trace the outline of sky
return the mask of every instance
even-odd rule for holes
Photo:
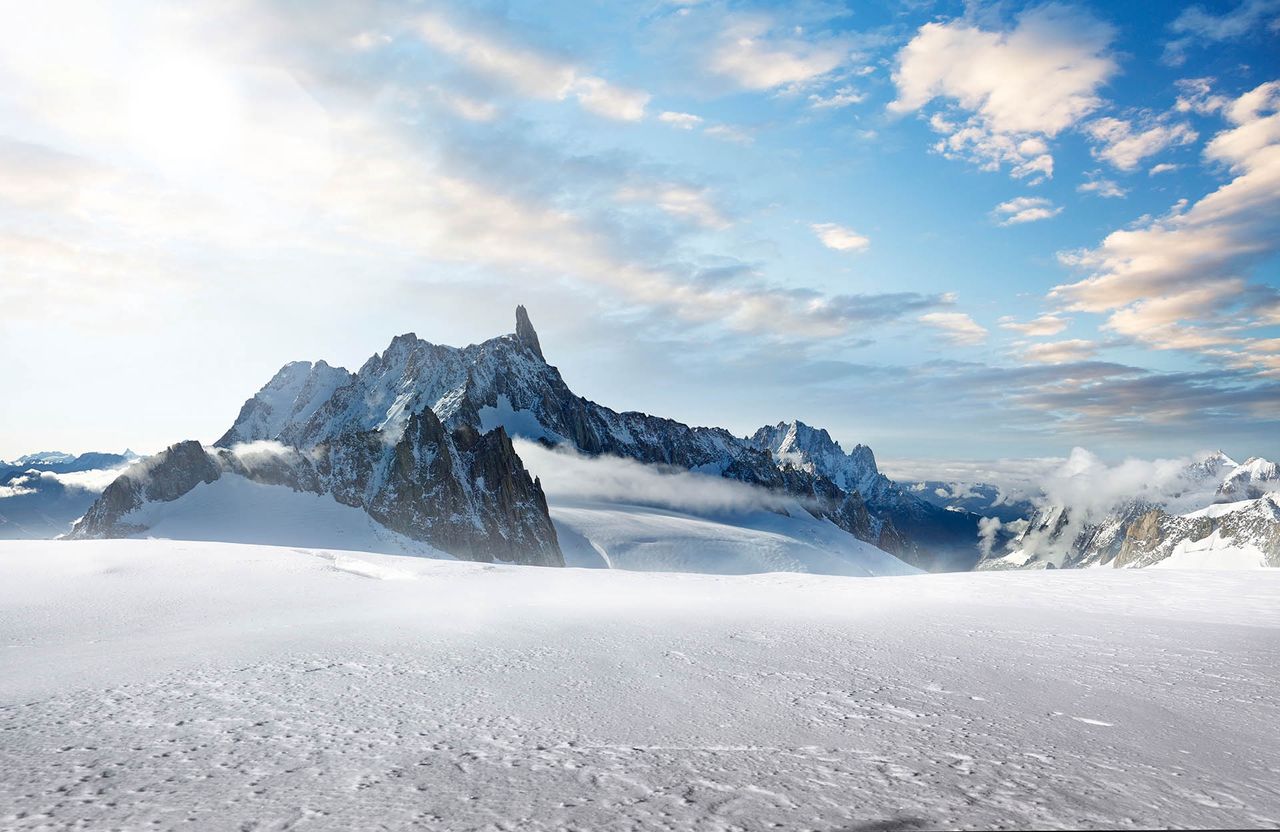
[[[0,2],[0,459],[38,450],[156,450],[181,439],[216,440],[244,403],[286,361],[321,359],[354,369],[403,331],[457,346],[514,330],[514,305],[526,304],[547,355],[575,392],[608,405],[749,433],[762,424],[798,418],[899,462],[1063,457],[1079,445],[1104,458],[1182,455],[1220,447],[1236,457],[1280,455],[1280,0],[1201,4],[1128,2],[594,2],[350,3],[328,2]]]

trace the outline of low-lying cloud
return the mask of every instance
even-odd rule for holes
[[[777,511],[796,507],[795,499],[763,488],[711,475],[654,465],[614,456],[587,456],[568,448],[550,449],[538,443],[517,439],[513,441],[517,452],[529,470],[539,478],[551,504],[576,501],[589,501],[649,506],[696,514],[742,513],[764,510]]]

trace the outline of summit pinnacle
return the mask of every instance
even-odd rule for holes
[[[532,351],[541,360],[545,361],[536,332],[523,305],[518,305],[516,309],[516,337],[517,341]]]

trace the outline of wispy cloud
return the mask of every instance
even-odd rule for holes
[[[426,44],[458,60],[475,71],[503,82],[525,95],[552,100],[576,99],[582,107],[598,115],[624,121],[636,121],[643,118],[650,93],[614,85],[574,65],[528,47],[510,42],[492,34],[469,28],[440,14],[424,13],[418,20],[418,33]]]
[[[1026,322],[1020,322],[1011,317],[1002,317],[998,323],[1001,328],[1016,331],[1028,336],[1037,337],[1053,336],[1065,330],[1069,324],[1068,320],[1056,315],[1046,314]]]
[[[1009,226],[1045,220],[1057,216],[1063,209],[1059,206],[1054,206],[1051,200],[1041,197],[1018,197],[997,205],[993,212],[1000,226]]]
[[[833,250],[841,252],[862,252],[868,250],[870,246],[869,238],[846,227],[833,223],[817,223],[810,226],[824,246]]]
[[[1261,32],[1280,30],[1280,0],[1242,0],[1235,7],[1221,12],[1209,11],[1199,4],[1186,7],[1169,26],[1169,31],[1176,36],[1166,43],[1163,58],[1166,63],[1177,66],[1186,61],[1186,53],[1196,44],[1218,44],[1224,41],[1242,39]]]
[[[702,123],[703,119],[697,115],[688,113],[671,111],[664,111],[658,115],[659,121],[680,129],[690,130]]]
[[[1131,122],[1113,117],[1103,117],[1085,124],[1084,131],[1098,143],[1093,150],[1094,156],[1111,164],[1120,170],[1129,171],[1136,169],[1145,159],[1170,147],[1189,144],[1198,139],[1198,133],[1186,123],[1151,123],[1136,130]]]
[[[1020,356],[1025,361],[1050,364],[1064,364],[1085,361],[1093,358],[1098,349],[1098,345],[1092,341],[1080,339],[1067,340],[1028,345],[1021,350]]]
[[[838,38],[807,38],[793,32],[781,31],[772,19],[761,14],[730,18],[709,56],[707,65],[711,72],[729,79],[739,86],[752,90],[769,90],[789,85],[803,84],[824,76],[839,67],[850,55],[850,47]]]
[[[975,322],[967,313],[953,312],[934,312],[919,316],[919,321],[939,331],[948,342],[962,346],[972,346],[984,343],[988,335],[988,330]]]

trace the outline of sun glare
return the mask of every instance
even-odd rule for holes
[[[242,116],[240,103],[229,73],[209,63],[178,56],[166,56],[146,63],[131,91],[129,118],[133,144],[140,155],[169,175],[180,178],[197,178],[216,172],[236,156]]]

